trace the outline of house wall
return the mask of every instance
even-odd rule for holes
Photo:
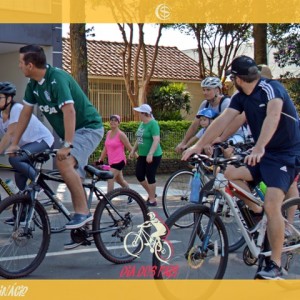
[[[197,112],[201,103],[204,99],[204,97],[201,86],[200,87],[200,82],[187,82],[189,83],[185,83],[187,88],[187,89],[191,95],[191,110],[189,114],[185,115],[185,119],[188,120],[192,120],[194,119]]]

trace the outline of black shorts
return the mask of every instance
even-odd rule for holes
[[[289,156],[291,157],[277,155],[275,156],[265,154],[260,163],[253,167],[247,166],[254,180],[255,185],[259,183],[260,181],[264,181],[267,187],[273,187],[278,188],[282,190],[286,193],[293,182],[295,178],[299,171],[298,165],[298,160],[296,156]]]
[[[115,164],[111,164],[110,167],[120,171],[124,168],[126,164],[124,160],[123,160],[120,162]]]

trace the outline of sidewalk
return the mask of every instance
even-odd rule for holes
[[[60,200],[66,202],[71,202],[70,194],[65,184],[61,184],[54,182],[48,182],[53,191],[57,190],[57,195]],[[148,196],[144,188],[140,185],[135,176],[128,176],[128,175],[124,177],[129,184],[130,188],[136,191],[146,200]],[[160,200],[162,195],[162,194],[165,183],[171,174],[159,174],[156,176],[157,188],[156,192]],[[14,181],[13,174],[12,172],[2,171],[1,175],[3,179],[10,178]],[[97,184],[105,193],[107,190],[107,182],[98,182]],[[1,200],[8,196],[5,191],[1,187],[0,191],[1,195]],[[118,184],[115,184],[115,188],[119,186]]]

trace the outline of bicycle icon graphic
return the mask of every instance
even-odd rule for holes
[[[125,236],[124,241],[124,248],[128,254],[135,257],[139,257],[140,252],[141,253],[145,246],[149,247],[151,253],[155,253],[157,259],[164,263],[168,264],[168,261],[171,256],[172,252],[171,247],[168,241],[166,239],[162,244],[162,238],[166,237],[168,230],[164,224],[157,219],[155,213],[151,212],[148,215],[150,216],[150,220],[143,223],[143,224],[136,226],[141,229],[139,229],[138,233],[134,232],[130,232]],[[154,233],[150,234],[144,229],[148,227],[155,227],[156,231]],[[130,250],[130,248],[136,249],[133,254]]]

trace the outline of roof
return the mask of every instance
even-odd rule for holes
[[[167,80],[180,80],[199,81],[199,68],[197,62],[182,52],[176,47],[169,47],[159,46],[155,69],[152,79]],[[88,62],[88,76],[111,77],[123,77],[122,72],[122,59],[121,54],[124,48],[124,43],[101,41],[91,40],[87,40]],[[63,69],[71,74],[71,64],[70,39],[63,39]],[[154,52],[154,46],[146,45],[147,52],[150,60]],[[139,70],[139,77],[141,74],[141,67]],[[135,43],[135,50],[137,46]]]

